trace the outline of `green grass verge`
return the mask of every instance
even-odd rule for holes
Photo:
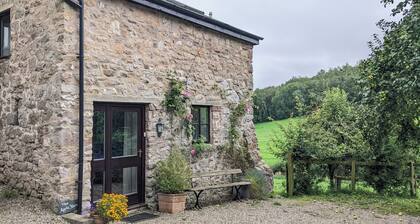
[[[256,124],[256,133],[258,141],[258,145],[260,149],[260,154],[263,159],[267,165],[271,167],[275,166],[278,162],[280,160],[272,155],[272,154],[269,149],[269,143],[270,141],[276,133],[279,133],[279,125],[286,127],[291,123],[295,123],[302,119],[303,118],[291,118],[285,120],[269,122]]]
[[[351,192],[349,183],[343,182],[341,192],[330,191],[328,187],[329,185],[328,181],[325,181],[318,184],[317,192],[311,195],[295,196],[291,199],[305,201],[326,201],[363,209],[372,209],[384,214],[398,214],[400,213],[415,216],[420,216],[420,198],[403,197],[383,195],[377,194],[371,187],[367,186],[363,183],[358,183],[355,192]],[[285,185],[286,187],[286,181],[284,176],[275,176],[274,181],[274,187],[273,194],[279,196],[286,196]],[[420,195],[420,191],[418,191],[418,195]]]

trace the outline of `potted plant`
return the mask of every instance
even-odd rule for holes
[[[111,221],[120,221],[125,217],[128,215],[128,200],[126,196],[125,195],[117,194],[105,194],[107,193],[103,194],[102,199],[98,202],[96,206],[97,212],[102,219],[102,223],[107,223]],[[95,223],[101,223],[101,220],[96,217],[95,219]]]
[[[158,197],[159,211],[161,212],[174,214],[181,212],[185,210],[187,194],[186,195],[185,190],[189,188],[192,174],[192,172],[189,164],[182,152],[178,150],[173,150],[167,159],[158,163],[156,170],[156,177],[158,192],[159,190]]]

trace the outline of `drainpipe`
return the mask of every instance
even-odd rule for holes
[[[84,154],[84,0],[75,1],[77,0],[64,0],[69,4],[75,8],[79,9],[79,156],[78,164],[79,163],[78,175],[78,179],[77,183],[78,185],[77,198],[77,213],[80,214],[82,213],[83,188]]]

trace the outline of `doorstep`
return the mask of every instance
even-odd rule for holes
[[[81,215],[73,213],[69,213],[69,214],[62,215],[63,220],[64,219],[71,224],[92,224],[94,223],[92,219],[85,215]]]

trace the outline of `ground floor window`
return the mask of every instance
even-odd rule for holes
[[[11,32],[10,25],[10,10],[8,10],[4,12],[0,12],[0,58],[6,57],[10,56],[10,42],[11,38],[10,36]]]
[[[198,141],[200,138],[204,138],[204,139],[206,143],[210,143],[210,107],[206,106],[193,106],[192,108],[193,120],[194,133],[193,138],[194,141]]]

